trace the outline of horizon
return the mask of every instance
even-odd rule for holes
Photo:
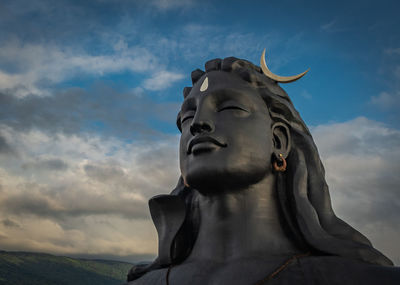
[[[20,253],[25,254],[25,253],[29,254],[50,255],[50,256],[65,257],[77,259],[88,260],[108,261],[123,262],[133,264],[137,264],[143,262],[152,262],[150,261],[156,257],[154,256],[139,256],[141,255],[133,256],[135,255],[128,256],[124,256],[102,255],[92,255],[78,254],[74,255],[74,254],[69,255],[69,254],[64,255],[56,254],[45,252],[25,251],[13,250],[1,250],[0,248],[0,253],[9,253],[16,254]]]
[[[398,11],[400,4],[393,0],[380,2],[362,1],[322,3],[316,0],[303,2],[283,1],[277,2],[253,1],[251,5],[238,1],[155,0],[148,1],[98,0],[86,3],[70,0],[57,1],[41,0],[35,2],[6,0],[0,6],[0,120],[0,249],[7,251],[38,252],[64,256],[106,256],[122,258],[155,257],[157,252],[157,235],[146,203],[153,195],[170,193],[179,179],[178,152],[179,132],[175,125],[176,115],[183,100],[182,89],[191,85],[190,72],[198,68],[204,70],[205,61],[233,56],[259,64],[262,51],[266,47],[266,62],[273,73],[284,76],[296,75],[310,68],[309,72],[298,81],[280,86],[286,91],[312,133],[326,171],[326,177],[335,214],[365,235],[378,250],[400,265],[400,230],[398,226],[400,173],[400,44]]]

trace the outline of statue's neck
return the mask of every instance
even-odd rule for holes
[[[201,217],[200,224],[199,233],[192,251],[188,260],[211,260],[225,262],[238,259],[254,257],[268,257],[288,255],[292,255],[300,251],[287,235],[282,226],[283,220],[280,214],[275,187],[275,182],[274,175],[269,175],[260,182],[245,189],[230,191],[225,191],[221,194],[205,195],[200,194],[198,198],[199,208]]]

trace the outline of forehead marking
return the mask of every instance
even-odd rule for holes
[[[206,77],[203,82],[200,88],[200,91],[203,92],[207,90],[208,86],[208,77]]]

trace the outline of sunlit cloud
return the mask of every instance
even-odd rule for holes
[[[374,246],[393,259],[396,264],[400,264],[400,247],[396,242],[400,234],[398,226],[398,214],[400,210],[400,203],[398,197],[398,185],[400,185],[400,179],[398,175],[400,171],[400,131],[386,127],[381,123],[361,117],[347,122],[316,126],[312,131],[326,169],[326,175],[332,199],[333,206],[338,216],[355,227],[364,234],[373,242]]]
[[[176,136],[164,137],[164,141],[126,143],[115,138],[106,139],[98,136],[50,135],[38,130],[21,132],[2,126],[3,135],[14,142],[20,156],[11,159],[4,154],[0,155],[0,161],[8,161],[7,165],[3,163],[0,172],[1,187],[0,196],[0,214],[3,218],[0,224],[2,249],[42,251],[63,254],[69,254],[154,255],[156,251],[156,235],[149,218],[147,202],[150,197],[160,193],[169,193],[173,188],[178,178],[177,152],[176,148],[177,140]]]
[[[0,169],[1,186],[0,199],[2,221],[0,227],[2,233],[1,242],[3,249],[19,249],[67,254],[140,255],[154,255],[157,250],[157,237],[149,215],[147,200],[157,194],[168,193],[172,190],[179,176],[178,157],[178,136],[171,136],[155,142],[137,142],[127,143],[118,139],[93,136],[59,134],[54,136],[38,130],[23,132],[2,126],[2,135],[13,142],[20,156],[10,159],[0,155],[1,160],[7,159],[8,164]],[[397,214],[400,210],[400,204],[396,198],[399,182],[398,173],[400,169],[400,132],[377,122],[362,117],[343,123],[321,125],[311,129],[325,165],[334,208],[338,216],[354,226],[370,238],[376,247],[389,256],[395,257],[400,255],[400,248],[393,243],[400,234],[397,228]]]

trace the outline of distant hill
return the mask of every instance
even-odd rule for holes
[[[79,259],[39,253],[13,252],[0,251],[0,284],[7,284],[17,285],[21,284],[28,285],[34,285],[38,284],[43,285],[64,285],[68,284],[73,285],[87,284],[94,285],[114,285],[125,283],[127,273],[133,264],[115,261]]]

